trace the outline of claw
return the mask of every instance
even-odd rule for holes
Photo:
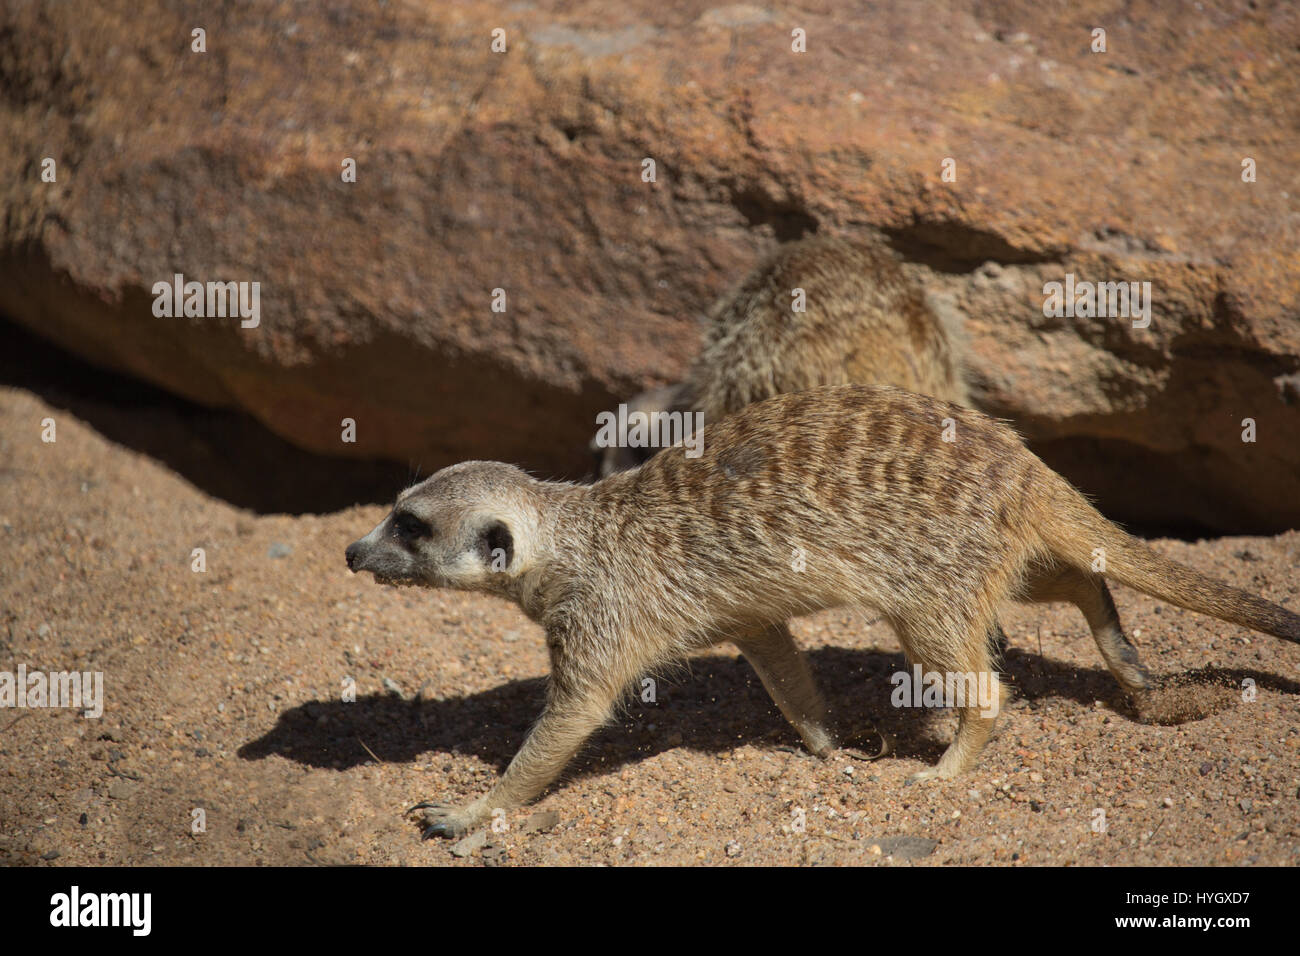
[[[438,809],[447,808],[448,805],[444,804],[426,801],[414,805],[404,813],[408,814],[417,810],[426,809]]]
[[[872,726],[855,731],[848,736],[841,748],[848,756],[854,759],[870,762],[883,758],[894,751],[894,741],[892,737]],[[880,744],[878,751],[874,753],[856,744],[864,742],[867,737],[873,735],[879,738]]]
[[[430,825],[423,831],[422,840],[428,840],[436,837],[451,838],[455,836],[454,830],[447,823],[435,823]]]
[[[437,837],[453,839],[463,836],[467,829],[460,818],[458,808],[451,804],[433,801],[423,801],[406,810],[407,814],[422,810],[426,812],[423,822],[425,826],[422,832],[422,839],[427,840]]]

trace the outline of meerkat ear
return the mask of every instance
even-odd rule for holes
[[[504,571],[508,569],[513,560],[514,554],[513,536],[505,523],[498,520],[490,523],[481,530],[478,541],[478,549],[484,563],[490,565],[494,571]]]

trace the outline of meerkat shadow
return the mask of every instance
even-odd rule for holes
[[[342,770],[375,761],[407,764],[427,754],[470,755],[503,771],[544,707],[545,678],[509,681],[483,692],[440,699],[407,700],[394,694],[366,695],[351,701],[313,700],[284,710],[272,729],[238,749],[240,758],[253,761],[276,755],[307,766]],[[588,740],[563,779],[593,775],[679,747],[717,754],[749,744],[786,750],[801,749],[799,738],[772,701],[751,667],[738,653],[697,657],[632,689],[606,725]],[[837,686],[847,680],[857,688],[857,705],[865,705],[866,677],[887,691],[886,676],[901,666],[902,654],[829,648],[812,653],[814,668]],[[943,750],[942,735],[922,741],[915,726],[901,728],[903,746],[908,755],[933,757]]]
[[[1081,704],[1091,704],[1098,701],[1127,719],[1158,725],[1174,725],[1202,719],[1241,703],[1249,703],[1260,689],[1300,696],[1300,682],[1254,669],[1208,667],[1153,675],[1154,685],[1140,700],[1130,700],[1105,669],[1083,668],[1012,647],[1004,656],[1003,667],[1015,692],[1015,699],[1036,706],[1047,698],[1069,699]]]
[[[503,771],[545,705],[545,679],[514,680],[478,693],[442,699],[408,700],[392,694],[363,695],[352,702],[312,700],[285,710],[269,731],[238,749],[241,759],[256,760],[276,755],[307,766],[343,770],[373,761],[407,763],[429,754],[467,754]],[[776,708],[751,666],[737,653],[700,656],[633,689],[605,727],[591,737],[562,779],[573,779],[600,773],[678,748],[710,753],[726,752],[748,744],[784,751],[802,751],[798,735]],[[841,716],[846,731],[885,720],[881,715],[888,710],[888,676],[906,666],[901,653],[823,648],[810,652],[810,662]],[[921,759],[935,759],[945,747],[943,730],[933,730],[932,713],[912,714],[905,720],[888,720],[900,754]]]
[[[452,754],[472,756],[502,771],[516,752],[545,704],[545,679],[513,680],[482,692],[449,698],[408,700],[389,693],[360,697],[355,701],[310,701],[283,711],[273,729],[238,749],[241,759],[255,760],[277,755],[307,766],[343,770],[369,762],[410,763],[425,755]],[[753,669],[740,655],[714,654],[693,658],[685,665],[634,688],[606,726],[592,736],[559,782],[597,775],[678,748],[707,753],[723,753],[748,745],[774,750],[803,752],[798,735],[774,705]],[[1002,664],[1017,693],[1011,706],[1039,706],[1049,699],[1068,699],[1087,706],[1099,700],[1126,718],[1153,723],[1179,723],[1222,710],[1241,699],[1243,682],[1282,693],[1300,694],[1300,683],[1258,671],[1209,668],[1167,675],[1157,685],[1164,693],[1143,709],[1130,704],[1106,670],[1082,668],[1012,648]],[[875,727],[894,738],[894,757],[934,762],[948,744],[951,710],[891,706],[892,676],[910,671],[902,653],[827,646],[807,651],[809,664],[829,705],[832,721],[842,737],[864,727]]]

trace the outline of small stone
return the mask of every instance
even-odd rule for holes
[[[452,855],[461,858],[469,857],[476,851],[487,845],[487,831],[481,830],[462,839],[451,846],[450,851]]]
[[[938,841],[933,839],[906,835],[879,838],[875,843],[883,854],[908,859],[922,858],[931,854],[938,845]]]
[[[122,779],[118,779],[111,784],[108,791],[108,795],[111,799],[124,800],[133,797],[140,786],[133,781]]]
[[[736,841],[730,841],[725,846],[725,855],[730,858],[736,858],[742,853],[742,846]]]
[[[286,557],[292,553],[292,546],[281,542],[274,542],[268,549],[267,556],[273,559],[278,559]]]
[[[540,832],[550,830],[559,824],[561,815],[556,811],[539,811],[529,816],[525,821],[522,827],[523,833]]]

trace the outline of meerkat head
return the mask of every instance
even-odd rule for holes
[[[348,568],[354,572],[369,571],[380,584],[502,592],[533,566],[539,514],[536,481],[514,466],[493,462],[467,462],[445,468],[399,495],[391,513],[367,535],[348,546],[345,553]]]

